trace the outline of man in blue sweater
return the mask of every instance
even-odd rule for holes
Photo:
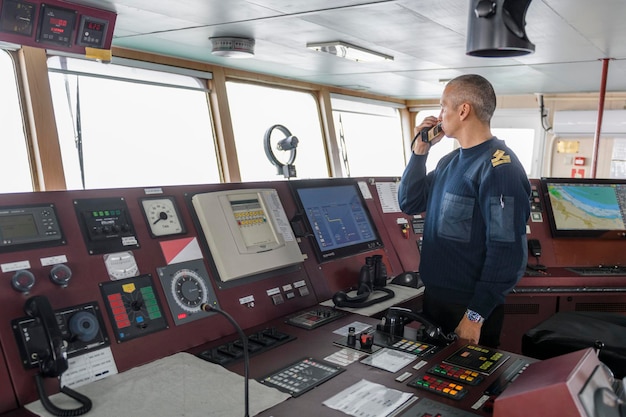
[[[442,93],[440,118],[428,117],[416,128],[416,132],[441,122],[443,131],[429,143],[414,139],[411,157],[399,185],[398,196],[401,210],[409,215],[426,212],[420,266],[420,274],[425,286],[423,313],[427,318],[440,325],[446,333],[454,331],[461,339],[491,347],[498,347],[504,316],[503,306],[506,295],[516,284],[523,274],[527,260],[526,224],[530,213],[529,203],[530,185],[523,167],[513,152],[490,132],[490,121],[496,106],[496,97],[492,85],[480,75],[464,75],[451,80]],[[444,135],[458,140],[460,147],[441,159],[434,171],[426,174],[426,161],[429,149],[442,139]]]

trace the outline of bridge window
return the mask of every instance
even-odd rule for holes
[[[426,164],[427,172],[434,170],[440,159],[450,152],[459,147],[457,140],[452,138],[444,137],[434,146],[430,148]],[[438,117],[441,111],[440,109],[425,109],[418,112],[415,117],[415,122],[416,126],[419,126],[425,118],[431,116]]]
[[[497,109],[491,121],[491,132],[500,139],[504,140],[507,146],[513,150],[522,164],[527,174],[531,178],[537,178],[541,176],[541,166],[543,157],[542,148],[544,137],[539,111],[532,109]]]
[[[12,57],[5,50],[0,50],[0,90],[3,96],[0,102],[0,149],[2,159],[0,165],[0,178],[4,178],[0,183],[0,193],[33,191],[33,184],[21,108],[17,86],[15,68]]]
[[[149,69],[61,57],[51,57],[48,61],[50,82],[66,181],[68,189],[83,189],[192,184],[220,182],[220,178],[207,94],[206,81],[190,75],[169,73],[156,65]]]
[[[228,81],[226,85],[239,167],[242,181],[261,181],[284,180],[285,178],[266,156],[264,148],[264,139],[266,131],[274,125],[283,125],[298,141],[294,162],[297,178],[327,178],[329,174],[317,103],[312,94],[305,92],[276,88],[232,81]],[[290,151],[280,151],[276,149],[276,143],[285,136],[275,128],[270,138],[270,147],[279,163],[284,164],[289,161]]]
[[[344,172],[345,176],[357,177],[370,176],[400,176],[405,168],[404,149],[400,116],[397,106],[391,103],[332,94],[331,103],[333,110],[333,117],[339,149],[342,155]]]
[[[538,177],[540,174],[541,154],[540,150],[541,136],[540,119],[537,115],[538,112],[524,109],[505,109],[496,111],[491,122],[491,133],[500,139],[504,140],[507,146],[513,150],[522,164],[529,177]],[[433,170],[440,159],[454,149],[458,148],[460,144],[454,139],[444,138],[436,145],[431,148],[427,162],[427,172]],[[419,125],[426,116],[439,116],[440,109],[426,109],[416,114],[416,124]]]

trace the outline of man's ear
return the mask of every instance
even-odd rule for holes
[[[462,103],[459,108],[459,116],[461,120],[465,120],[469,115],[471,110],[471,107],[469,103]]]

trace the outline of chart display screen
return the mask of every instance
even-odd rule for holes
[[[597,237],[622,238],[626,236],[626,183],[615,180],[581,179],[543,179],[542,183],[547,202],[548,215],[553,235],[557,237]]]
[[[353,255],[357,253],[382,247],[382,243],[360,191],[355,181],[340,181],[330,180],[317,183],[298,184],[295,182],[291,183],[305,219],[315,240],[316,253],[320,262]]]

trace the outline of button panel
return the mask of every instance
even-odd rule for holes
[[[463,368],[447,364],[441,364],[437,365],[427,371],[430,374],[441,377],[468,384],[474,386],[482,382],[484,378],[477,372]]]
[[[425,375],[411,381],[408,385],[414,387],[423,389],[452,399],[459,400],[465,396],[468,390],[464,386],[454,382],[443,379],[430,375]]]

